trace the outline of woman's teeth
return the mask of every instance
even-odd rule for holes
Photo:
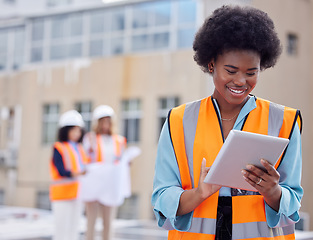
[[[240,94],[244,92],[245,90],[246,89],[240,90],[233,89],[231,88],[227,88],[232,92],[238,94]]]

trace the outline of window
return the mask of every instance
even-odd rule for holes
[[[50,144],[56,141],[56,137],[58,127],[59,111],[59,104],[45,104],[43,107],[43,123],[42,142],[45,144]]]
[[[144,4],[135,5],[133,9],[133,19],[132,24],[133,28],[145,28],[149,26],[151,21],[149,21],[149,16],[151,16],[151,14],[150,14],[153,10],[151,4],[147,3],[142,3]]]
[[[177,40],[177,44],[178,48],[186,48],[191,47],[193,42],[196,29],[195,30],[196,14],[196,2],[194,1],[179,1],[178,4],[178,21]]]
[[[153,8],[154,8],[153,17],[153,25],[156,26],[165,26],[170,24],[171,22],[171,6],[172,6],[170,1],[158,1],[160,2],[155,2]]]
[[[68,33],[67,28],[68,30],[68,25],[67,16],[63,15],[59,15],[54,17],[51,19],[51,30],[50,34],[51,38],[50,55],[50,59],[52,60],[56,60],[65,59],[67,56],[67,45],[66,40],[65,42]]]
[[[90,17],[89,21],[90,25],[89,27],[90,31],[89,50],[89,56],[101,56],[116,55],[121,54],[125,52],[124,42],[125,26],[125,7],[118,7],[107,10],[95,11],[90,12]]]
[[[4,190],[0,189],[0,205],[4,205],[5,203],[5,194]]]
[[[111,22],[111,31],[121,31],[125,29],[125,18],[124,9],[122,8],[117,8],[110,13],[112,13]]]
[[[161,0],[142,2],[127,4],[123,6],[105,7],[95,10],[80,10],[74,13],[62,13],[49,16],[32,18],[30,22],[30,37],[26,36],[22,37],[22,33],[18,33],[18,39],[31,39],[29,53],[30,57],[29,61],[33,63],[50,60],[55,61],[82,57],[86,55],[93,57],[109,56],[135,52],[152,51],[186,48],[191,48],[196,30],[196,22],[197,0],[171,0],[167,1]],[[0,33],[0,69],[6,69],[8,60],[7,48],[1,42],[7,42],[6,35]],[[69,4],[72,0],[46,0],[49,7]],[[13,64],[14,68],[18,68],[21,63],[23,58],[23,54],[18,54]],[[21,44],[15,43],[22,48],[17,50],[20,53],[24,51]]]
[[[102,33],[109,30],[108,21],[108,13],[104,11],[95,11],[90,13],[90,32],[91,34],[95,34]]]
[[[118,55],[123,53],[124,51],[124,39],[120,37],[116,38],[112,38],[111,45],[111,54],[114,55]]]
[[[50,43],[51,41],[50,50],[50,60],[58,60],[72,58],[77,58],[82,56],[83,40],[82,41],[83,31],[83,17],[82,13],[74,13],[76,14],[64,15],[60,15],[56,16],[51,19],[51,29],[50,38],[51,36]]]
[[[90,131],[91,130],[92,114],[92,106],[91,102],[80,102],[75,104],[75,108],[82,116],[85,123],[85,127],[84,127],[86,131]]]
[[[32,41],[36,41],[43,40],[44,38],[44,19],[35,19],[34,21],[33,19],[32,28]]]
[[[191,47],[194,40],[195,33],[195,29],[193,28],[187,28],[185,29],[179,29],[178,32],[178,44],[177,42],[178,48],[189,48]]]
[[[184,0],[186,1],[179,1],[178,4],[178,22],[181,23],[194,23],[196,19],[196,2],[194,1],[188,1]]]
[[[158,33],[153,35],[153,49],[158,49],[167,48],[169,45],[169,32],[166,32],[162,33]]]
[[[50,200],[49,195],[49,191],[39,191],[38,190],[37,195],[36,207],[40,209],[50,210],[51,208]]]
[[[132,41],[132,50],[135,51],[146,50],[151,49],[152,45],[151,43],[152,41],[150,36],[146,34],[141,35],[133,36]]]
[[[16,69],[20,68],[24,61],[24,46],[25,42],[24,31],[24,26],[22,27],[15,27],[4,29],[0,29],[0,70]]]
[[[161,131],[163,126],[166,119],[168,115],[169,110],[179,105],[179,101],[178,97],[166,97],[168,98],[163,98],[159,99],[159,104],[158,117],[159,119],[158,124],[159,134]]]
[[[122,124],[123,134],[126,138],[128,142],[138,142],[140,137],[140,121],[142,116],[141,107],[141,103],[139,99],[135,99],[131,100],[126,100],[122,101]]]
[[[293,56],[297,55],[298,49],[298,38],[296,34],[291,34],[291,33],[287,35],[287,52],[289,55],[293,55]]]
[[[69,17],[69,22],[70,36],[73,37],[78,36],[82,36],[83,32],[83,20],[82,13],[78,13],[76,14],[72,14],[70,18]]]
[[[9,111],[9,113],[7,125],[7,140],[10,141],[14,141],[15,133],[14,135],[15,131],[15,113],[14,108],[10,108]]]
[[[65,15],[57,15],[51,19],[51,30],[50,34],[52,39],[57,39],[66,37],[67,31],[67,16]]]
[[[6,142],[10,141],[7,136],[8,136],[9,120],[10,111],[8,107],[2,106],[0,112],[1,117],[0,120],[0,129],[1,131],[0,138],[2,149],[1,151],[0,149],[0,162],[5,163],[6,155],[5,147],[4,146],[8,143]]]
[[[89,46],[89,55],[93,57],[100,56],[102,56],[104,51],[103,52],[104,48],[104,41],[101,39],[97,40],[91,40]]]
[[[8,30],[4,29],[2,30],[0,30],[0,70],[5,70],[7,68],[8,50]]]
[[[32,21],[31,28],[31,46],[30,61],[33,62],[39,62],[43,60],[43,53],[44,33],[44,25],[45,23],[44,18],[38,18],[40,19],[35,19]]]
[[[137,29],[138,28],[145,28],[153,26],[161,26],[168,25],[170,24],[171,12],[171,1],[155,1],[157,2],[148,3],[144,3],[136,5],[133,6],[133,17],[132,24],[133,28]]]
[[[22,65],[24,62],[24,41],[25,39],[24,28],[20,27],[21,28],[16,28],[13,33],[14,35],[13,60],[13,64],[12,68],[15,69],[19,69]]]
[[[104,33],[108,33],[109,31],[109,13],[105,11],[94,11],[90,13],[90,27],[89,25],[90,32],[89,53],[90,56],[104,56],[108,55],[108,53],[109,43],[107,38]]]
[[[133,30],[132,43],[131,45],[132,51],[138,51],[156,49],[168,49],[170,44],[170,35],[171,17],[171,13],[172,1],[160,1],[158,2],[146,3],[134,5],[132,11],[132,26]]]

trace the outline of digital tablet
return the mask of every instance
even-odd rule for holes
[[[275,165],[288,144],[289,139],[282,138],[236,130],[231,130],[210,169],[204,181],[208,183],[221,185],[223,186],[252,191],[258,191],[245,181],[241,172],[242,169],[246,169],[246,164],[251,164],[264,169],[260,162],[262,158],[268,161],[273,165]]]

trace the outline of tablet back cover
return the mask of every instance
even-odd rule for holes
[[[211,168],[204,181],[205,182],[235,188],[252,191],[258,191],[245,181],[241,172],[242,169],[246,169],[246,164],[251,164],[263,168],[260,162],[261,158],[268,160],[273,166],[276,163],[286,147],[289,141],[288,139],[275,137],[236,130],[231,130],[220,151],[211,167]]]

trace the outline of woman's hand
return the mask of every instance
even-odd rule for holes
[[[248,183],[252,186],[257,189],[259,193],[263,196],[268,205],[276,211],[278,212],[280,203],[281,193],[281,188],[279,185],[280,174],[267,160],[261,159],[260,161],[266,170],[263,170],[253,165],[247,165],[247,170],[242,170],[243,176]]]
[[[75,178],[76,177],[83,175],[87,174],[86,173],[86,170],[85,170],[81,172],[71,172],[71,177]]]
[[[185,190],[181,195],[177,212],[177,216],[183,215],[188,213],[192,211],[202,203],[203,201],[216,192],[221,188],[221,186],[212,184],[204,183],[204,180],[210,168],[206,168],[206,161],[204,158],[202,161],[198,187],[189,190]]]
[[[203,158],[201,166],[200,178],[199,179],[198,187],[196,190],[197,194],[204,200],[215,193],[216,192],[222,187],[218,185],[205,183],[204,180],[206,176],[210,169],[210,167],[206,167],[206,160],[207,159]]]

